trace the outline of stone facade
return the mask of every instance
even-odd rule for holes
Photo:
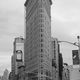
[[[59,52],[60,54],[59,49],[58,39],[56,38],[52,38],[51,43],[51,47],[52,59],[52,74],[53,76],[52,80],[59,80]]]
[[[51,10],[50,12],[51,8],[51,0],[26,0],[25,5],[26,15],[25,13],[26,18],[25,16],[26,22],[25,38],[26,40],[25,39],[25,44],[24,48],[25,52],[24,56],[25,55],[24,59],[25,65],[25,70],[27,73],[31,73],[36,74],[36,77],[33,76],[32,79],[35,80],[33,79],[38,80],[51,80],[52,78],[52,64],[51,59],[52,61],[51,54]]]

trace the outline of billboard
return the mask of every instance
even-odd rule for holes
[[[16,43],[16,53],[17,59],[16,57],[17,61],[24,61],[24,43]]]
[[[22,61],[22,51],[21,50],[17,50],[16,53],[17,58],[15,59],[18,61]]]
[[[73,65],[79,65],[79,57],[78,50],[72,50],[72,55]]]
[[[16,50],[22,50],[23,52],[24,47],[24,43],[16,43]]]

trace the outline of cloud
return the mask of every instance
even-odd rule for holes
[[[79,0],[55,0],[55,2],[53,3],[53,6],[52,6],[52,13],[53,15],[52,15],[52,18],[53,16],[60,19],[63,19],[64,21],[67,21],[70,22],[70,21],[76,21],[76,20],[78,21],[79,20],[80,20],[80,4],[79,4],[80,2]],[[77,20],[77,19],[79,19]]]
[[[72,35],[78,36],[76,35],[80,35],[80,30],[79,32],[80,26],[80,3],[79,5],[80,1],[79,0],[75,1],[76,0],[55,0],[54,2],[53,0],[52,13],[51,11],[52,15],[52,35],[54,36],[58,36],[60,38],[64,36],[66,41],[66,39],[70,39],[69,40],[74,36]]]
[[[52,27],[52,31],[51,29],[52,32],[52,36],[54,37],[57,37],[59,40],[72,42],[76,42],[77,40],[77,35],[80,35],[80,0],[56,0],[52,2],[54,3],[53,4],[51,8],[52,8],[51,14],[52,18],[51,21],[52,19],[52,25],[51,23]],[[78,49],[72,45],[63,43],[59,44],[61,45],[61,52],[63,53],[64,61],[65,62],[69,62],[67,63],[72,64],[72,50],[74,49]],[[70,62],[69,60],[70,58]]]
[[[11,59],[10,56],[12,55],[13,51],[13,42],[15,37],[19,36],[24,34],[24,1],[26,0],[0,0],[0,46],[1,44],[0,49],[0,61],[1,67],[0,65],[1,69],[0,67],[1,76],[5,68],[8,68],[10,71],[11,65],[11,61],[10,63]]]
[[[19,35],[20,33],[20,35],[24,33],[24,4],[25,0],[1,0],[0,3],[0,36],[8,36],[13,37],[11,36]]]

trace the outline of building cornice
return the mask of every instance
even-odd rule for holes
[[[24,6],[26,6],[29,1],[30,0],[26,0],[26,3],[25,1]],[[52,4],[52,0],[49,0],[50,4],[51,6]]]
[[[51,6],[52,4],[52,0],[49,0],[50,4]]]
[[[29,1],[30,0],[26,0],[26,3],[25,1],[24,6],[26,6]]]

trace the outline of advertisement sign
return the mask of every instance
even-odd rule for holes
[[[79,65],[79,57],[78,50],[72,50],[72,53],[73,65]]]
[[[22,61],[22,51],[21,50],[17,50],[16,53],[17,58],[15,59],[18,61]]]

